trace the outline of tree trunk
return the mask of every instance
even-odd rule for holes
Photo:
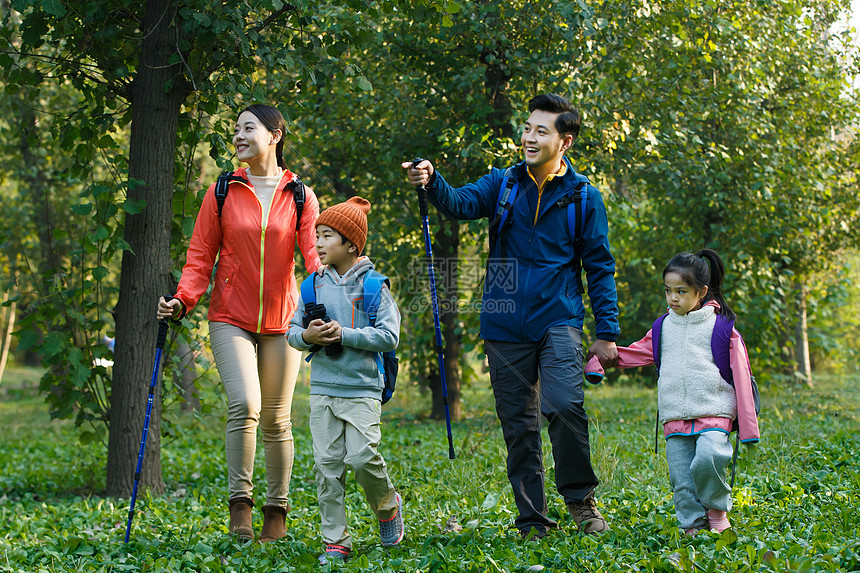
[[[179,357],[179,362],[178,367],[174,372],[174,383],[181,392],[184,400],[181,406],[182,411],[192,410],[195,411],[200,411],[201,407],[198,392],[195,386],[196,370],[196,364],[194,358],[194,352],[185,340],[179,339],[176,345],[176,351]]]
[[[434,237],[434,257],[437,263],[437,291],[440,309],[440,324],[442,332],[444,350],[443,354],[450,415],[452,420],[459,420],[461,416],[461,379],[459,365],[461,341],[461,334],[456,333],[459,320],[458,300],[459,294],[457,283],[456,264],[458,260],[460,222],[445,218],[441,220]],[[444,419],[445,414],[440,376],[437,372],[429,378],[433,398],[431,412],[431,419]]]
[[[13,300],[9,306],[4,306],[3,305],[2,312],[3,318],[0,322],[3,326],[4,333],[0,342],[0,370],[0,381],[1,383],[5,369],[10,349],[16,316],[16,301]],[[8,299],[8,293],[4,291],[3,300],[4,305]],[[13,290],[13,299],[16,293]]]
[[[798,320],[795,329],[795,347],[796,371],[800,373],[803,381],[809,387],[813,386],[811,363],[809,348],[807,317],[807,293],[805,285],[799,285],[797,295],[797,302]]]
[[[24,179],[25,185],[30,197],[32,212],[32,220],[37,230],[39,241],[40,259],[38,263],[39,276],[38,280],[43,284],[50,283],[53,277],[59,270],[61,255],[52,239],[54,230],[51,215],[51,208],[48,167],[42,155],[34,151],[34,146],[30,144],[34,137],[38,140],[38,135],[35,112],[32,107],[22,105],[20,109],[21,115],[21,128],[19,134],[19,140],[23,161],[30,168],[25,172]],[[36,149],[40,148],[37,143]]]
[[[166,293],[171,283],[169,251],[177,125],[181,104],[190,91],[181,74],[182,68],[169,60],[177,44],[177,31],[174,27],[175,19],[180,18],[170,0],[149,0],[146,5],[141,32],[143,37],[139,71],[130,88],[132,115],[129,155],[129,181],[143,181],[140,185],[130,185],[129,198],[146,199],[146,206],[140,214],[125,216],[124,237],[131,248],[123,253],[117,310],[115,359],[109,425],[110,429],[107,468],[107,495],[125,497],[131,494],[154,359],[157,328],[155,313],[158,296]],[[163,488],[160,460],[160,399],[154,402],[140,480],[141,486],[160,492]]]

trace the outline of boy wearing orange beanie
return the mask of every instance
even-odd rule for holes
[[[323,266],[313,275],[316,303],[324,305],[327,319],[305,317],[305,301],[301,299],[287,334],[289,345],[301,350],[308,350],[315,345],[323,348],[313,355],[310,382],[310,428],[312,433],[318,498],[325,548],[320,560],[321,564],[347,559],[351,553],[352,543],[346,520],[344,486],[346,467],[351,466],[380,525],[380,538],[383,546],[394,546],[403,539],[405,530],[402,515],[402,500],[389,479],[384,458],[379,454],[381,402],[384,379],[377,366],[376,353],[394,350],[399,342],[400,315],[391,293],[383,287],[375,325],[371,326],[363,305],[363,278],[375,267],[368,257],[361,255],[367,236],[367,216],[371,203],[360,197],[353,198],[323,211],[316,222],[317,239],[316,248]]]

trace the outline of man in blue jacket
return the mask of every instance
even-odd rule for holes
[[[496,168],[476,182],[453,189],[426,159],[418,164],[402,163],[411,184],[426,187],[429,200],[445,215],[458,219],[489,219],[491,240],[480,321],[497,411],[507,448],[507,471],[519,513],[515,523],[523,538],[542,537],[558,524],[547,516],[541,443],[541,414],[547,417],[555,467],[556,485],[580,531],[591,534],[606,530],[608,525],[595,506],[594,488],[599,484],[590,461],[587,414],[584,409],[582,331],[585,312],[582,300],[581,268],[586,272],[589,296],[596,323],[596,341],[590,346],[589,355],[596,355],[605,366],[617,362],[615,342],[619,332],[614,259],[610,251],[606,212],[599,191],[574,171],[565,154],[579,133],[581,117],[565,98],[553,94],[537,96],[528,102],[530,115],[520,136],[525,161],[505,171]],[[581,238],[573,237],[567,208],[580,194],[585,206]],[[515,180],[518,191],[507,201],[500,201],[506,176]]]

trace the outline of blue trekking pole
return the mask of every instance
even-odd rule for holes
[[[422,186],[416,188],[419,204],[419,209],[423,225],[423,232],[431,293],[435,330],[435,343],[438,359],[440,374],[443,403],[445,411],[449,452],[449,459],[456,459],[454,450],[445,371],[442,340],[436,286],[431,238],[430,237],[426,187]],[[417,166],[424,159],[417,158],[413,160],[413,166]]]
[[[136,468],[127,526],[124,543],[128,543],[134,514],[134,510],[140,478],[149,426],[154,395],[157,383],[161,355],[164,348],[168,329],[168,319],[164,318],[159,321],[159,328],[157,337],[155,361],[150,384],[143,430],[142,435]],[[165,296],[165,300],[170,300],[172,297]]]

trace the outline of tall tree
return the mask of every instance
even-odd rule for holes
[[[197,143],[201,114],[217,114],[241,101],[264,96],[265,92],[254,85],[258,68],[282,69],[283,75],[268,80],[277,87],[296,86],[299,80],[309,83],[340,68],[332,47],[349,45],[363,27],[361,18],[333,18],[340,10],[332,4],[306,2],[289,4],[275,0],[254,6],[228,5],[207,0],[149,0],[142,2],[123,0],[107,4],[93,0],[71,0],[67,2],[31,2],[20,0],[11,5],[16,14],[4,14],[6,48],[1,62],[6,80],[15,82],[32,61],[44,64],[25,77],[34,84],[65,77],[84,96],[90,116],[88,131],[102,139],[118,126],[130,125],[128,160],[116,166],[127,175],[127,199],[127,216],[122,227],[125,247],[117,308],[117,344],[111,398],[107,479],[109,495],[130,494],[137,441],[143,422],[145,393],[140,391],[151,370],[156,325],[149,312],[159,295],[168,291],[170,276],[171,207],[176,181],[177,141]],[[157,406],[141,479],[144,486],[161,489]],[[215,155],[224,152],[224,138],[216,134],[209,138]],[[350,11],[374,10],[370,2],[360,1],[351,4]],[[215,127],[225,133],[225,120],[216,118]],[[354,66],[355,79],[367,82]]]

